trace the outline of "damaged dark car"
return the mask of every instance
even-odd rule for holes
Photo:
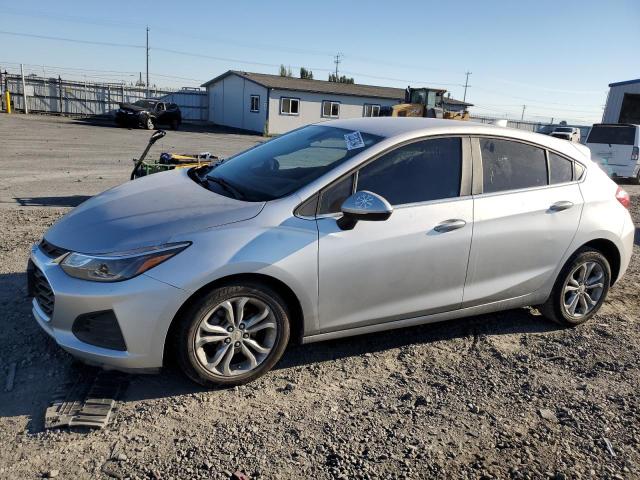
[[[176,103],[171,103],[149,99],[143,99],[132,103],[120,103],[119,108],[115,114],[116,123],[120,126],[125,127],[142,127],[151,130],[155,129],[158,125],[166,125],[173,129],[178,129],[182,121],[181,111]]]

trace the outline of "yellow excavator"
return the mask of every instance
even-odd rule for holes
[[[405,94],[405,103],[399,104],[392,107],[381,110],[381,116],[404,117],[416,117],[439,118],[459,120],[469,120],[469,111],[457,112],[448,111],[445,106],[446,102],[444,96],[446,89],[418,88],[407,87]]]

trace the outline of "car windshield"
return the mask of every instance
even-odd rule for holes
[[[283,135],[230,158],[209,172],[206,177],[212,187],[216,192],[250,201],[267,201],[283,197],[303,187],[350,158],[362,152],[380,141],[382,137],[361,132],[326,126],[310,125]]]
[[[595,125],[591,130],[588,138],[587,143],[611,144],[628,145],[634,145],[635,137],[635,127],[622,125],[619,126],[615,125]]]
[[[156,102],[145,100],[139,100],[135,102],[134,105],[145,108],[149,109],[153,109],[155,107],[156,103]]]

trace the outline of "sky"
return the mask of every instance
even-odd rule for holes
[[[589,124],[600,121],[610,82],[640,78],[640,0],[486,1],[411,1],[393,2],[333,0],[311,1],[148,1],[14,1],[0,0],[0,69],[18,73],[22,62],[27,72],[91,81],[134,82],[145,72],[145,28],[150,27],[150,83],[162,87],[194,87],[230,69],[277,74],[280,63],[290,67],[296,76],[301,65],[313,71],[315,79],[325,79],[335,69],[334,58],[340,52],[339,73],[353,77],[356,83],[400,87],[432,86],[447,89],[454,98],[463,99],[466,73],[470,71],[466,99],[473,104],[472,114],[520,119],[524,111],[524,120],[545,122],[565,120],[570,123]]]

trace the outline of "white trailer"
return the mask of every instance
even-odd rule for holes
[[[640,124],[640,79],[618,82],[609,84],[610,88],[602,120],[602,123],[617,123]]]

